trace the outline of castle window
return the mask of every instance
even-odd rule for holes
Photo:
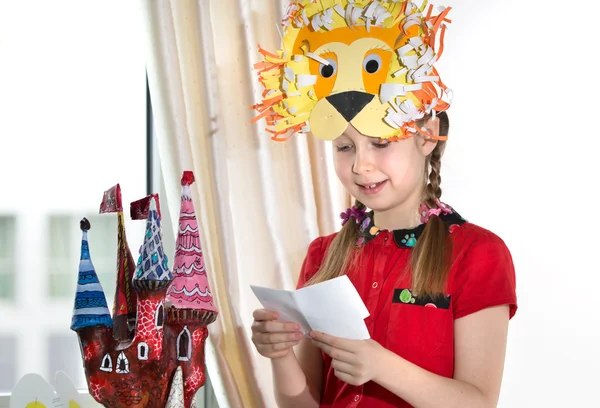
[[[112,364],[112,360],[109,354],[106,354],[103,359],[100,368],[100,370],[106,372],[112,372],[113,369]]]
[[[149,350],[147,343],[143,342],[142,342],[138,344],[138,359],[141,360],[148,360]]]
[[[156,326],[157,328],[161,328],[163,327],[164,319],[164,311],[163,304],[160,304],[157,310],[156,315],[156,321],[155,319]]]
[[[191,357],[192,348],[191,335],[186,325],[178,336],[177,341],[177,357],[179,361],[190,361]]]
[[[130,372],[129,369],[129,362],[127,358],[124,353],[125,352],[121,352],[118,357],[116,365],[116,370],[115,370],[117,374],[127,374]]]

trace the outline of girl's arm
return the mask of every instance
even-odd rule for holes
[[[275,397],[279,408],[318,408],[321,399],[322,379],[322,366],[323,362],[320,350],[311,344],[310,340],[304,338],[294,351],[289,353],[284,357],[271,360],[272,364],[275,394]]]
[[[317,332],[310,333],[314,343],[333,359],[332,365],[338,378],[352,385],[360,385],[372,380],[417,408],[492,408],[497,406],[503,372],[509,316],[508,306],[499,306],[486,309],[455,320],[455,371],[454,378],[448,378],[434,374],[411,363],[371,340],[349,340],[334,337]]]
[[[382,368],[373,380],[417,408],[441,407],[450,408],[491,408],[497,406],[503,373],[508,325],[508,306],[501,306],[483,310],[455,321],[455,373],[452,379],[433,374],[403,359],[388,350],[381,362]]]

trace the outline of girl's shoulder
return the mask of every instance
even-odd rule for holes
[[[492,231],[471,222],[466,222],[460,226],[454,229],[451,234],[453,245],[453,255],[448,284],[449,292],[452,296],[455,318],[462,317],[484,308],[508,303],[511,319],[517,310],[516,293],[516,275],[512,255],[504,240]]]
[[[457,250],[459,254],[463,254],[470,250],[479,248],[483,246],[489,249],[494,248],[508,251],[507,245],[501,237],[492,231],[482,226],[469,221],[466,221],[459,225],[449,225],[449,231],[456,252]]]
[[[309,245],[305,259],[303,269],[305,268],[310,269],[319,268],[332,241],[337,236],[338,232],[336,232],[331,234],[323,236],[320,236],[313,240]]]
[[[337,232],[326,236],[321,236],[310,242],[306,255],[303,262],[299,277],[298,276],[297,288],[301,288],[319,269],[324,259],[325,254],[329,246],[337,234]]]
[[[313,251],[326,252],[328,248],[333,240],[338,234],[338,232],[335,232],[328,235],[320,236],[313,240],[309,246],[309,252],[311,247],[312,249],[313,247]]]

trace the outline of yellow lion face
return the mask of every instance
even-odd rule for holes
[[[426,14],[411,2],[381,2],[377,0],[367,0],[350,3],[346,0],[321,0],[316,3],[304,0],[291,5],[284,23],[285,31],[282,49],[276,55],[260,50],[265,57],[264,61],[255,65],[259,70],[259,77],[265,88],[263,103],[253,107],[260,112],[255,120],[265,117],[275,140],[284,140],[296,133],[311,133],[320,139],[332,140],[340,136],[350,123],[364,135],[386,139],[409,138],[418,131],[415,121],[430,113],[447,109],[449,104],[442,100],[446,90],[432,64],[440,57],[435,51],[436,32],[442,27],[448,10],[436,17],[431,17],[431,7]]]

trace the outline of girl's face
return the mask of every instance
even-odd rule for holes
[[[350,125],[342,135],[333,141],[333,151],[336,174],[346,189],[351,195],[376,212],[385,212],[399,208],[419,206],[424,185],[426,158],[435,149],[436,142],[425,142],[422,137],[417,136],[395,142],[381,141],[377,138],[369,137],[363,135]]]

